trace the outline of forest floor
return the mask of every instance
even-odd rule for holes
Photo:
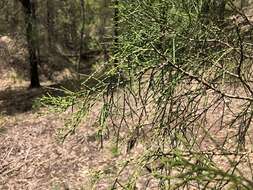
[[[46,87],[48,84],[42,84],[44,87],[40,89],[27,89],[28,82],[20,83],[18,87],[1,78],[0,99],[0,189],[5,190],[38,189],[42,190],[79,189],[106,189],[107,185],[103,182],[92,188],[92,184],[98,180],[101,171],[116,172],[109,169],[115,167],[116,161],[121,159],[123,155],[115,155],[111,150],[110,145],[106,148],[100,151],[96,138],[97,130],[94,125],[98,111],[92,112],[75,134],[67,138],[64,143],[60,142],[57,135],[59,130],[64,127],[64,123],[68,113],[54,113],[50,112],[45,108],[33,109],[33,100],[40,97],[48,91]],[[99,110],[99,106],[94,110]]]
[[[96,186],[91,185],[99,179],[100,171],[106,170],[107,173],[116,172],[109,169],[114,167],[116,160],[121,160],[122,156],[113,154],[110,147],[100,150],[96,139],[97,129],[93,127],[96,122],[96,115],[98,114],[99,106],[90,115],[80,127],[75,134],[67,138],[63,143],[59,141],[58,135],[58,131],[64,127],[65,120],[69,113],[59,113],[51,112],[46,108],[33,108],[34,100],[44,95],[48,92],[52,92],[49,87],[61,86],[61,83],[57,84],[44,80],[40,89],[28,89],[29,82],[19,76],[15,71],[15,69],[9,68],[4,59],[0,58],[0,190],[31,190],[35,189],[40,190],[68,190],[81,189],[85,190],[94,189],[105,189],[106,183],[103,182]]]
[[[38,89],[28,89],[29,83],[25,78],[21,77],[20,71],[28,70],[28,67],[20,68],[20,63],[7,68],[4,58],[3,60],[0,55],[0,190],[7,190],[87,190],[94,189],[99,190],[108,189],[113,182],[113,177],[107,179],[103,174],[110,176],[115,176],[119,170],[120,166],[125,159],[134,156],[135,152],[131,154],[121,153],[116,153],[112,143],[109,139],[105,144],[105,148],[101,150],[97,138],[97,118],[101,105],[98,103],[73,135],[69,136],[63,143],[59,141],[59,131],[63,128],[67,118],[71,115],[71,110],[61,113],[56,113],[46,108],[37,108],[33,106],[36,99],[41,97],[49,92],[52,92],[52,87],[57,87],[71,83],[71,79],[67,79],[63,76],[56,82],[52,82],[44,79],[42,83],[42,88]],[[221,133],[219,130],[214,131],[215,135],[221,139],[225,139],[227,134],[232,134],[234,129],[231,129],[225,133]],[[208,119],[212,120],[222,112],[222,108],[218,108],[212,112]],[[252,161],[249,162],[253,165],[253,153],[251,144],[249,157]],[[217,163],[224,165],[225,161],[217,159]],[[137,184],[137,189],[144,189],[141,184]],[[248,170],[250,178],[252,180],[253,172]],[[64,73],[69,76],[70,71],[65,69]],[[243,165],[244,169],[250,170],[250,167]],[[54,96],[60,95],[57,92],[53,91]],[[206,143],[206,147],[210,148],[210,144]],[[143,151],[137,148],[136,152]],[[18,52],[11,52],[16,55]],[[21,56],[23,52],[19,52]]]
[[[97,117],[101,108],[101,103],[95,105],[88,117],[82,123],[74,135],[69,136],[63,143],[59,139],[59,131],[64,128],[65,121],[71,114],[71,109],[63,113],[59,113],[53,112],[47,108],[43,107],[38,108],[33,106],[36,99],[41,97],[49,92],[56,96],[60,95],[52,91],[52,86],[61,86],[61,84],[53,84],[48,81],[42,82],[42,88],[36,89],[28,89],[29,82],[21,79],[17,84],[16,80],[9,77],[11,73],[3,69],[2,72],[7,75],[1,75],[0,86],[0,188],[2,190],[31,190],[35,189],[40,190],[88,190],[93,189],[100,190],[109,189],[113,183],[114,178],[120,170],[124,160],[132,158],[142,151],[142,147],[138,147],[130,154],[115,152],[113,144],[109,139],[104,144],[104,149],[100,149],[100,145],[97,139]],[[212,132],[221,140],[234,133],[233,129],[228,129],[225,134],[219,130]],[[222,111],[222,107],[217,107],[209,118],[215,122],[213,119],[219,116]],[[226,163],[226,159],[217,158],[216,163],[225,168]],[[148,189],[143,187],[144,181],[140,181],[137,185],[137,189]],[[210,149],[212,142],[207,142],[202,145]],[[249,167],[242,165],[244,169],[249,170]],[[253,155],[251,151],[249,158]],[[158,189],[151,187],[149,189]],[[249,147],[250,151],[253,148]],[[251,171],[246,172],[250,174]]]

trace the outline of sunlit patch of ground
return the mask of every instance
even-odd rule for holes
[[[94,168],[102,170],[114,165],[115,156],[110,150],[99,150],[99,146],[96,135],[97,130],[94,125],[101,106],[99,104],[95,109],[76,132],[77,133],[71,136],[63,143],[59,142],[58,130],[64,127],[65,120],[70,115],[70,111],[63,114],[49,112],[46,108],[34,109],[34,101],[48,92],[50,92],[54,95],[60,95],[52,89],[66,85],[71,86],[72,84],[68,78],[70,74],[68,69],[54,74],[58,84],[48,81],[42,83],[43,88],[37,89],[28,89],[29,85],[27,78],[20,77],[18,70],[9,65],[9,61],[0,57],[0,190],[19,189],[43,189],[47,190],[70,189],[91,189],[92,185],[92,180],[94,172]],[[12,40],[4,38],[4,43],[10,43]],[[100,190],[107,185],[100,184]],[[4,47],[8,49],[8,44]]]

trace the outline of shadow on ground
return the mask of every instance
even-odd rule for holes
[[[26,87],[12,88],[8,88],[1,91],[0,92],[0,113],[6,115],[12,116],[16,114],[23,113],[30,111],[33,109],[34,101],[39,98],[49,93],[52,96],[65,96],[65,94],[63,90],[60,89],[67,89],[73,91],[79,90],[78,89],[78,83],[76,80],[70,79],[69,80],[65,80],[60,82],[60,83],[55,84],[41,87],[42,88],[33,89],[29,89]]]
[[[85,83],[84,88],[88,88],[95,86],[101,80],[107,78],[107,82],[110,81],[118,81],[112,77],[107,77],[104,70],[100,72],[95,76],[91,77],[91,72],[92,64],[87,61],[81,64],[83,68],[79,71],[82,73],[81,82],[76,79],[78,77],[74,75],[59,80],[62,80],[51,85],[42,85],[42,88],[34,89],[29,89],[26,87],[15,87],[11,88],[0,89],[0,113],[5,115],[14,116],[15,114],[24,113],[32,110],[35,100],[49,93],[52,96],[65,96],[64,91],[60,89],[66,89],[73,92],[79,91],[81,86],[82,82]]]

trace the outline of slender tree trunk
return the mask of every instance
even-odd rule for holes
[[[99,36],[101,45],[103,50],[104,58],[104,62],[108,62],[109,58],[108,52],[107,51],[107,47],[105,38],[106,32],[106,21],[108,17],[107,12],[107,8],[108,4],[107,0],[102,0],[100,10],[101,13],[100,18],[100,19]]]
[[[47,0],[46,4],[47,10],[47,34],[48,46],[50,50],[52,50],[53,40],[56,35],[53,33],[55,32],[54,27],[54,8],[53,1],[51,0]]]
[[[114,55],[116,53],[118,49],[118,45],[119,31],[119,7],[118,9],[119,4],[119,0],[114,0],[114,15],[113,19],[114,25],[114,53],[113,51]],[[117,66],[118,62],[118,60],[116,57],[114,60],[114,66]]]
[[[79,58],[77,68],[78,76],[78,80],[80,80],[80,69],[82,57],[84,46],[84,38],[85,22],[85,2],[84,0],[80,0],[82,20],[80,21],[82,22],[80,34],[80,38],[79,53]]]
[[[69,14],[71,23],[70,26],[70,32],[71,46],[74,51],[76,51],[78,48],[78,35],[77,31],[78,25],[76,17],[77,18],[76,10],[77,11],[76,7],[74,3],[71,3],[70,5]]]
[[[108,11],[107,13],[108,4],[107,0],[103,0],[103,2],[100,8],[101,15],[100,16],[100,22],[99,35],[100,41],[103,51],[104,57],[104,61],[108,63],[109,57],[107,49],[106,40],[105,34],[106,36],[106,21],[108,18]]]
[[[29,56],[30,66],[30,88],[36,88],[40,87],[40,85],[38,73],[38,64],[39,60],[38,57],[37,40],[37,36],[35,24],[36,18],[35,9],[35,5],[33,1],[29,0],[20,0],[23,6],[25,15],[26,30],[26,34],[28,47]]]

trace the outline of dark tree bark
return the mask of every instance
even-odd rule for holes
[[[106,32],[106,21],[108,18],[108,14],[107,10],[108,6],[108,2],[107,1],[109,0],[102,0],[100,10],[100,18],[99,35],[99,39],[103,50],[104,58],[104,62],[108,62],[109,61],[109,57],[107,47],[105,38]]]
[[[55,36],[55,31],[54,26],[55,22],[54,1],[50,0],[49,0],[46,1],[47,13],[47,37],[49,50],[52,50],[53,48],[53,38],[54,40],[56,35],[57,36],[56,34]]]
[[[35,24],[36,24],[35,4],[34,0],[19,0],[23,6],[25,15],[26,33],[27,42],[28,46],[29,57],[30,67],[30,88],[36,88],[40,87],[39,77],[38,72],[38,65],[39,61],[38,57],[37,38],[37,33]]]
[[[72,49],[76,51],[78,46],[78,34],[77,30],[78,26],[78,23],[76,17],[77,19],[77,8],[75,4],[71,2],[69,10],[70,21],[71,23],[69,27],[70,27],[70,35],[71,45]]]
[[[79,58],[77,67],[78,77],[78,81],[80,81],[80,69],[82,57],[84,46],[84,38],[85,22],[86,18],[85,17],[85,2],[84,0],[80,0],[81,10],[82,23],[81,27],[80,36],[79,54]]]
[[[114,0],[114,15],[113,19],[114,25],[114,55],[118,50],[118,46],[119,30],[119,7],[118,9],[119,4],[119,0]],[[117,66],[118,62],[118,61],[117,57],[115,60],[114,58],[114,66]]]

